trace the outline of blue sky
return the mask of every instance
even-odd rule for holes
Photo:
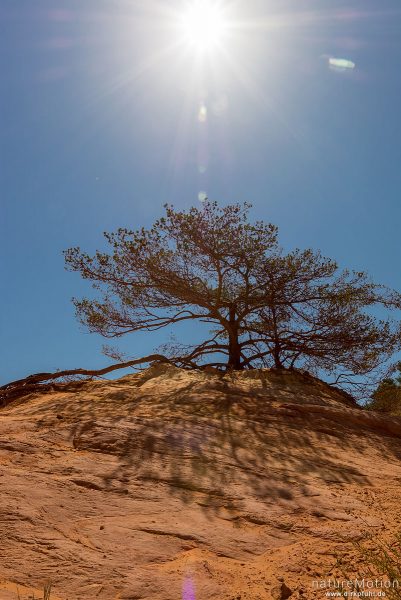
[[[220,46],[200,58],[191,44],[178,43],[177,22],[185,7],[183,1],[87,0],[0,0],[0,84],[1,295],[0,325],[2,348],[0,380],[4,382],[39,371],[79,367],[98,368],[110,362],[101,353],[102,339],[83,331],[75,320],[71,297],[85,295],[91,288],[76,275],[65,271],[62,250],[75,244],[90,252],[103,247],[102,231],[150,225],[161,213],[165,201],[183,209],[197,204],[200,190],[223,204],[247,201],[253,204],[251,217],[277,223],[284,248],[313,247],[347,267],[368,271],[376,281],[400,290],[401,158],[401,6],[399,0],[362,1],[254,0],[222,2],[230,28]],[[149,334],[122,339],[119,347],[136,357],[158,345],[164,337]],[[355,68],[334,69],[329,57],[351,60]]]

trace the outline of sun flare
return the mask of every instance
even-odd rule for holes
[[[198,51],[203,53],[211,50],[222,43],[226,30],[226,23],[222,9],[216,1],[210,0],[194,0],[183,15],[181,21],[181,26],[185,42],[194,48]]]

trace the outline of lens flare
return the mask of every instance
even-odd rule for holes
[[[199,122],[204,123],[207,121],[207,107],[203,104],[199,107],[198,118]]]
[[[192,578],[187,576],[184,581],[183,585],[183,589],[182,600],[196,600],[195,589],[192,579]]]
[[[340,70],[350,69],[354,69],[356,65],[353,61],[347,59],[330,57],[332,58],[329,58],[329,66],[332,68]]]

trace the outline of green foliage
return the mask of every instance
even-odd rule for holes
[[[391,600],[401,600],[401,530],[394,535],[391,543],[385,541],[377,537],[375,538],[371,537],[369,546],[365,543],[356,542],[355,545],[361,555],[366,561],[370,567],[370,576],[384,579],[395,584],[385,588],[385,597]]]
[[[248,221],[249,204],[223,206],[207,201],[200,207],[178,212],[171,206],[165,205],[166,214],[149,229],[142,228],[135,231],[120,229],[114,233],[105,233],[110,252],[97,251],[93,257],[76,247],[65,251],[66,267],[92,282],[96,292],[96,298],[74,299],[78,318],[89,330],[110,338],[141,330],[154,331],[190,320],[208,324],[209,332],[202,343],[185,347],[177,343],[165,351],[177,365],[192,368],[206,365],[237,370],[258,367],[302,367],[336,373],[340,370],[359,375],[371,372],[400,346],[400,326],[389,318],[378,320],[371,311],[378,306],[390,310],[401,309],[401,295],[373,283],[364,272],[339,271],[335,262],[310,249],[283,253],[277,242],[278,228],[269,223]]]
[[[367,405],[367,409],[374,410],[387,414],[398,416],[401,416],[401,363],[396,364],[396,373],[394,377],[390,378],[386,378],[381,381],[373,394],[371,399]]]
[[[337,561],[334,567],[336,574],[334,578],[336,589],[340,595],[347,598],[354,597],[383,597],[393,600],[401,600],[401,530],[394,534],[391,542],[386,541],[380,536],[367,532],[362,540],[352,542],[355,553],[350,560],[348,552],[337,554]]]

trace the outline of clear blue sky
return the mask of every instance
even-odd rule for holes
[[[221,2],[228,28],[220,44],[201,56],[190,42],[176,43],[182,33],[176,26],[185,8],[183,1],[155,2],[151,0],[0,0],[0,89],[1,290],[0,303],[1,358],[0,379],[4,382],[38,371],[80,367],[97,368],[110,362],[101,353],[102,339],[79,329],[70,300],[91,290],[77,275],[64,271],[62,249],[77,245],[90,252],[103,246],[102,231],[150,225],[160,215],[165,201],[183,209],[197,204],[200,190],[223,204],[246,201],[253,203],[252,217],[277,223],[284,248],[312,247],[339,261],[342,266],[368,271],[375,280],[400,290],[401,160],[401,4],[399,0],[370,1],[249,0]],[[163,337],[130,336],[120,344],[131,356],[138,356],[158,345]],[[338,68],[329,58],[349,60],[346,68]]]

